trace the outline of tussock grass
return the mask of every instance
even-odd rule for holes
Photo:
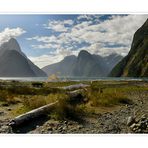
[[[0,101],[2,102],[6,102],[10,104],[14,104],[20,101],[11,93],[5,90],[0,90]]]
[[[77,104],[71,104],[71,102],[70,102],[68,97],[62,99],[60,99],[56,108],[54,111],[55,112],[51,112],[53,113],[50,115],[56,119],[61,120],[65,120],[67,119],[72,120],[79,121],[81,120],[83,115],[84,115],[84,111],[81,105],[79,104],[75,105]]]
[[[60,93],[55,93],[57,94],[50,94],[46,96],[40,95],[35,95],[31,97],[32,96],[28,97],[25,97],[23,100],[23,105],[29,109],[31,110],[45,105],[50,103],[63,99],[61,98],[65,98],[68,97],[64,94]]]
[[[27,86],[20,86],[22,87],[18,86],[20,87],[14,86],[16,87],[12,87],[6,88],[7,91],[14,94],[21,95],[46,95],[50,93],[56,93],[62,91],[60,89],[56,88],[49,88],[45,87],[39,88],[35,88]]]
[[[88,92],[88,97],[90,101],[92,106],[105,106],[107,107],[116,105],[127,104],[132,104],[132,101],[126,97],[123,93],[117,92],[109,92],[105,93],[95,92],[90,92],[89,94]]]
[[[23,108],[28,111],[45,105],[53,102],[58,101],[58,103],[55,109],[49,114],[54,118],[60,120],[70,119],[71,120],[80,120],[78,119],[82,116],[83,112],[81,105],[72,104],[70,100],[69,96],[63,93],[58,93],[56,94],[50,94],[46,96],[38,95],[36,95],[30,98],[24,98],[23,101]]]
[[[132,102],[127,96],[125,92],[130,90],[135,89],[135,87],[131,89],[131,88],[124,89],[119,87],[118,88],[114,87],[107,87],[108,85],[104,86],[106,85],[94,84],[93,84],[87,92],[86,95],[89,100],[90,105],[95,107],[99,106],[103,106],[108,107],[116,105],[128,104],[132,104]]]

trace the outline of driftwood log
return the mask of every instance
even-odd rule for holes
[[[52,110],[54,109],[58,102],[57,100],[56,102],[52,103],[49,104],[38,108],[30,111],[26,113],[16,117],[12,120],[11,120],[9,125],[13,127],[13,126],[17,126],[28,121],[30,121],[30,120],[40,116],[48,113]]]
[[[33,119],[42,116],[40,115],[45,115],[47,114],[55,108],[58,103],[58,101],[57,101],[53,103],[51,103],[49,104],[38,108],[30,111],[14,118],[15,119],[11,120],[9,125],[13,127],[14,126],[18,126]],[[67,92],[67,95],[69,95],[69,99],[72,104],[75,104],[84,102],[84,96],[82,95],[82,91],[84,91],[86,87],[90,86],[89,85],[83,84],[78,84],[76,85],[72,85],[65,87],[62,88],[66,90],[71,90],[78,89],[80,90],[71,91]]]
[[[70,90],[68,91],[72,90],[85,88],[90,86],[90,85],[79,83],[81,84],[69,85],[71,86],[60,87],[65,90]]]

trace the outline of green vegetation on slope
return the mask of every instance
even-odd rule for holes
[[[147,35],[148,29],[148,19],[141,28],[137,30],[134,36],[130,52],[128,54],[125,58],[114,67],[110,74],[110,76],[117,77],[123,76],[128,77],[148,77],[148,33]]]

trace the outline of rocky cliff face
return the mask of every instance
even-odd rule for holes
[[[148,77],[148,20],[142,25],[143,26],[139,28],[134,35],[133,40],[130,51],[129,52],[127,56],[120,62],[114,67],[110,74],[110,76],[118,77],[122,76],[129,77]]]
[[[0,50],[0,76],[3,77],[42,77],[47,76],[44,72],[31,62],[21,50],[21,49],[17,41],[13,38],[12,37],[9,41],[1,45]]]

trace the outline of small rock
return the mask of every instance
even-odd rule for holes
[[[62,131],[63,128],[61,126],[57,129],[60,131]]]
[[[145,122],[141,122],[141,127],[140,125],[141,129],[145,130],[147,127],[146,123]]]
[[[129,118],[128,116],[127,123],[128,127],[129,126],[133,124],[135,122],[135,118],[131,116]]]
[[[73,123],[72,122],[68,122],[68,125],[73,125]]]
[[[141,129],[139,129],[138,128],[137,133],[141,133]]]
[[[141,123],[138,123],[137,122],[136,127],[140,128],[141,127]]]
[[[4,125],[0,128],[5,129],[7,129],[9,127]]]
[[[64,125],[63,130],[66,130],[68,128],[65,126]]]
[[[136,126],[136,124],[134,123],[129,127],[132,129],[134,129]]]
[[[58,129],[58,132],[62,132],[62,129]]]
[[[52,131],[52,128],[50,127],[49,126],[47,130],[49,131]]]
[[[134,131],[136,131],[136,128],[131,129]]]
[[[83,127],[84,126],[80,125],[79,124],[78,129],[82,129]]]
[[[142,121],[146,120],[146,115],[144,113],[141,118],[141,122]]]
[[[67,124],[69,122],[65,121],[64,120],[64,124]]]
[[[2,106],[5,107],[9,106],[9,104],[7,103],[3,103]]]
[[[0,115],[3,115],[5,113],[2,111],[0,111]]]
[[[55,124],[53,123],[48,123],[48,126],[53,127],[55,127]]]
[[[104,124],[105,123],[101,123],[99,124],[103,126]]]
[[[9,108],[6,110],[10,111],[13,109]]]

